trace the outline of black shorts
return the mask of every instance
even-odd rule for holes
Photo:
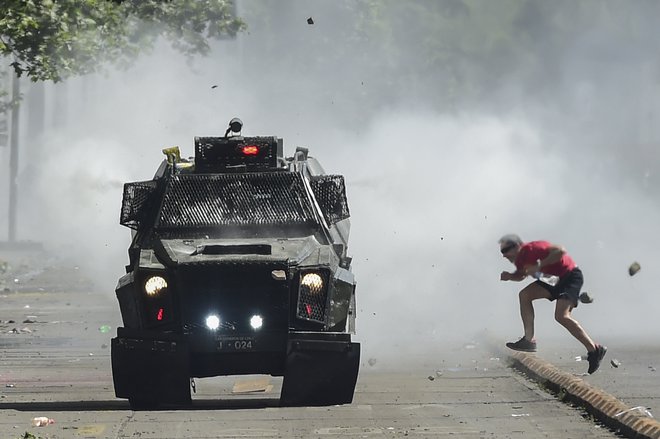
[[[551,285],[542,281],[538,280],[535,282],[551,293],[552,297],[548,300],[553,301],[559,298],[564,298],[570,300],[573,304],[574,308],[578,306],[578,301],[582,286],[584,281],[582,271],[577,267],[561,278],[560,278],[556,285]]]

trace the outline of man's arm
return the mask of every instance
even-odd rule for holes
[[[539,261],[539,268],[550,265],[554,264],[560,261],[566,252],[565,248],[561,246],[552,244],[549,248],[549,252],[547,256],[543,259]]]
[[[561,246],[552,244],[548,248],[549,251],[547,256],[545,258],[538,260],[536,264],[528,265],[524,267],[524,273],[528,275],[532,275],[537,272],[542,272],[544,267],[554,264],[560,261],[563,256],[566,252],[565,248]]]
[[[517,271],[512,273],[510,272],[503,271],[500,276],[500,280],[505,281],[521,281],[527,277],[527,274],[520,272]]]

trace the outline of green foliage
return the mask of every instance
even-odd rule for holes
[[[209,50],[209,40],[234,36],[245,27],[244,23],[233,15],[233,6],[231,0],[130,0],[120,1],[98,0],[3,0],[0,4],[0,54],[13,57],[12,66],[18,75],[25,75],[35,81],[49,80],[60,81],[70,76],[82,75],[96,71],[107,63],[128,65],[140,52],[151,49],[158,35],[164,35],[174,47],[187,55],[206,54]]]

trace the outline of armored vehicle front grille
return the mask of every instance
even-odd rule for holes
[[[204,174],[178,175],[171,178],[166,189],[157,225],[160,228],[204,228],[222,226],[233,226],[254,225],[258,226],[301,225],[315,222],[314,216],[305,194],[301,175],[294,173],[265,172],[244,174]]]
[[[180,265],[178,280],[180,295],[182,303],[182,321],[185,333],[209,335],[211,331],[205,323],[208,316],[218,316],[219,326],[213,333],[223,335],[287,331],[289,311],[289,284],[287,280],[277,280],[273,275],[273,270],[286,270],[286,266],[279,264],[206,265]],[[263,322],[263,327],[256,329],[251,326],[250,322],[253,316],[259,316]]]

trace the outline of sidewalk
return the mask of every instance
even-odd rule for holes
[[[582,406],[591,414],[601,422],[629,437],[640,438],[660,438],[660,422],[653,418],[653,413],[660,413],[660,384],[655,362],[660,360],[660,347],[639,345],[631,347],[613,340],[600,369],[592,375],[586,374],[587,362],[579,356],[575,356],[575,350],[556,344],[544,347],[537,353],[528,353],[512,351],[504,347],[493,347],[503,358],[507,358],[512,366],[556,395],[562,400]]]

